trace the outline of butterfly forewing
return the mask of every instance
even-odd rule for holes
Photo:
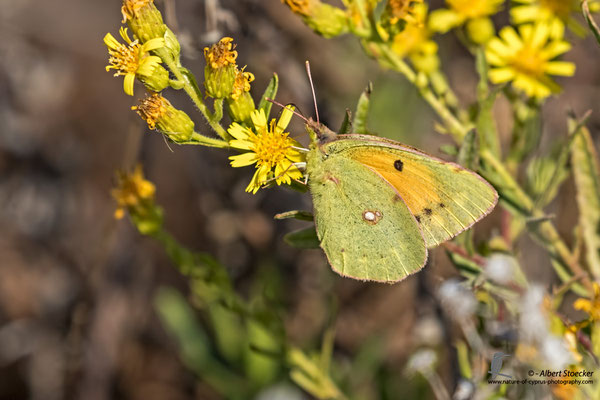
[[[402,200],[397,190],[380,176],[355,159],[333,152],[324,160],[309,162],[307,169],[310,173],[309,183],[314,205],[317,230],[321,245],[333,269],[340,274],[358,279],[391,282],[398,281],[419,270],[424,266],[427,256],[427,251],[423,237],[416,220]]]
[[[489,184],[478,175],[455,164],[441,160],[404,145],[388,140],[366,135],[339,135],[338,139],[325,146],[325,151],[330,154],[353,160],[370,170],[395,189],[419,224],[427,247],[433,247],[453,237],[468,228],[492,210],[497,201],[497,193]]]

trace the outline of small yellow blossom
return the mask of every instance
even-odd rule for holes
[[[247,124],[251,124],[251,114],[255,109],[255,104],[253,99],[249,92],[251,88],[251,82],[255,79],[252,73],[244,71],[245,67],[237,71],[234,82],[233,89],[230,95],[227,99],[228,111],[233,121]]]
[[[168,73],[160,64],[162,60],[158,57],[150,54],[149,52],[164,46],[164,39],[153,39],[141,45],[137,40],[133,40],[128,36],[126,28],[120,28],[120,34],[127,44],[120,43],[114,36],[109,33],[105,34],[104,41],[109,51],[109,64],[106,68],[107,72],[111,69],[117,70],[113,76],[125,76],[124,81],[124,90],[126,94],[133,95],[133,87],[136,76],[150,89],[154,91],[160,91],[169,85],[169,78]]]
[[[325,37],[331,37],[339,35],[348,31],[348,18],[345,11],[337,7],[324,3],[319,0],[280,0],[290,8],[292,12],[301,16],[306,24],[317,33]]]
[[[230,64],[235,64],[238,54],[235,48],[236,46],[233,42],[233,38],[229,37],[223,37],[218,43],[213,45],[210,47],[204,47],[204,53],[207,63],[211,68],[216,69],[225,67]]]
[[[438,9],[431,13],[430,20],[430,26],[432,30],[439,32],[444,33],[453,28],[465,25],[469,37],[476,43],[484,43],[494,35],[495,30],[490,17],[500,11],[504,0],[445,0],[449,7],[448,9]]]
[[[178,110],[172,106],[170,102],[159,93],[155,93],[141,100],[139,105],[131,107],[148,125],[150,129],[157,129],[172,140],[177,142],[189,140],[194,131],[194,123],[184,111]]]
[[[124,0],[121,9],[121,11],[123,18],[122,22],[125,23],[126,21],[131,19],[138,15],[139,12],[142,8],[153,5],[154,0]]]
[[[204,48],[204,54],[206,62],[205,73],[205,87],[209,96],[220,99],[227,97],[232,93],[238,68],[236,64],[236,60],[238,55],[232,38],[228,37],[224,37],[217,43],[209,47]]]
[[[431,32],[427,27],[425,23],[427,16],[427,5],[423,4],[418,4],[414,10],[414,19],[407,22],[403,30],[394,36],[392,44],[392,50],[400,56],[409,58],[417,70],[427,73],[431,73],[439,68],[439,59],[437,55],[438,47],[436,43],[431,38]]]
[[[565,41],[550,38],[550,27],[542,22],[534,25],[521,25],[518,34],[513,27],[505,27],[500,31],[499,36],[490,40],[486,48],[486,56],[490,66],[489,76],[491,81],[497,84],[512,81],[513,86],[531,97],[542,99],[552,94],[560,91],[560,87],[548,75],[571,76],[575,73],[575,66],[572,62],[560,61],[553,61],[553,59],[569,50],[571,46]]]
[[[409,23],[418,23],[418,16],[416,12],[416,6],[423,3],[423,0],[388,0],[382,19],[388,19],[390,26],[402,21]]]
[[[256,79],[252,73],[244,71],[246,67],[244,66],[241,70],[237,71],[231,96],[232,99],[236,100],[245,92],[249,92],[251,88],[250,83]]]
[[[228,133],[235,138],[229,142],[232,148],[247,151],[241,154],[230,157],[232,167],[242,167],[255,164],[256,171],[245,191],[255,193],[268,181],[273,180],[278,184],[290,184],[292,179],[296,180],[302,178],[302,173],[294,163],[303,162],[305,158],[299,149],[300,145],[297,141],[289,137],[289,133],[285,131],[292,117],[292,111],[286,106],[277,122],[274,118],[268,125],[264,110],[256,110],[251,114],[252,126],[247,128],[235,123],[231,124]]]
[[[559,39],[564,36],[565,25],[569,25],[578,32],[583,33],[581,25],[572,17],[571,12],[578,10],[580,0],[512,0],[515,5],[511,7],[510,14],[512,19],[515,24],[519,24],[543,21],[549,25],[551,30],[551,37]]]
[[[281,0],[281,2],[285,4],[295,13],[304,16],[310,15],[311,0]]]
[[[116,219],[121,219],[125,214],[125,210],[132,209],[141,205],[146,202],[152,202],[155,194],[155,187],[153,183],[145,179],[143,173],[141,165],[138,164],[135,168],[133,173],[129,174],[120,172],[117,177],[117,186],[111,193],[113,197],[117,202],[118,206],[114,215]]]
[[[573,305],[574,308],[585,312],[589,315],[589,319],[596,321],[600,321],[600,285],[594,281],[593,285],[594,293],[592,299],[581,298],[575,301]]]

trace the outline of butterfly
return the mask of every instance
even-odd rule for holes
[[[426,262],[429,249],[456,236],[490,213],[497,203],[498,195],[494,188],[481,177],[457,164],[439,159],[414,148],[389,139],[363,134],[336,134],[320,123],[309,120],[307,127],[313,140],[307,159],[306,169],[309,190],[312,195],[317,236],[331,266],[340,275],[362,280],[389,282],[397,282],[422,269]]]

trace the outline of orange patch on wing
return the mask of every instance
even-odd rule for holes
[[[414,216],[424,213],[429,215],[436,206],[443,201],[435,189],[435,183],[438,178],[428,166],[415,162],[412,158],[408,157],[403,158],[399,155],[372,147],[366,147],[362,148],[352,149],[352,158],[364,165],[371,168],[376,171],[390,184],[396,189]]]

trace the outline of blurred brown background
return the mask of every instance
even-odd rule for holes
[[[332,274],[320,251],[295,251],[281,241],[282,235],[300,225],[271,219],[275,213],[295,209],[310,209],[310,198],[281,188],[263,190],[254,196],[243,192],[253,170],[229,168],[226,152],[203,148],[168,145],[158,133],[149,132],[137,115],[128,109],[136,102],[122,92],[122,81],[103,70],[108,58],[102,38],[109,31],[116,37],[121,18],[120,1],[32,0],[0,0],[0,365],[0,399],[210,399],[219,397],[182,365],[173,342],[158,322],[152,304],[156,288],[167,285],[187,291],[186,284],[153,241],[140,237],[126,220],[114,221],[111,193],[115,170],[143,162],[147,177],[157,184],[158,201],[165,209],[167,226],[177,238],[192,249],[210,252],[228,267],[240,293],[247,293],[257,272],[279,276],[286,305],[288,335],[299,345],[312,345],[330,316],[332,300],[338,304],[336,348],[348,356],[367,340],[381,340],[387,362],[400,366],[418,339],[439,341],[444,333],[443,319],[431,318],[439,308],[431,292],[445,276],[453,274],[442,252],[434,252],[425,272],[394,286],[358,283]],[[156,1],[183,44],[184,63],[202,79],[202,48],[227,34],[238,43],[239,62],[256,75],[252,94],[259,96],[274,71],[280,75],[279,102],[294,102],[307,117],[314,114],[303,62],[310,59],[322,118],[332,128],[339,127],[345,108],[352,108],[369,79],[374,83],[371,129],[436,154],[447,139],[433,132],[434,117],[414,90],[364,56],[357,41],[349,36],[327,41],[313,34],[278,0]],[[589,38],[576,47],[567,58],[578,61],[577,77],[570,79],[565,97],[548,102],[545,146],[549,146],[550,138],[565,134],[565,110],[572,107],[579,113],[598,104],[598,50]],[[442,39],[441,55],[455,54],[445,68],[463,101],[472,101],[476,84],[472,61],[451,39]],[[575,215],[573,195],[568,191],[553,207],[563,232],[569,237]],[[530,245],[525,255],[530,273],[542,271],[539,279],[550,283],[549,263]],[[194,117],[198,131],[210,132],[183,94],[171,91],[166,96]],[[510,128],[508,108],[499,104],[498,122],[505,135]],[[499,220],[494,214],[478,228],[489,233]],[[292,124],[293,133],[306,143],[301,123]],[[599,116],[593,116],[592,126],[598,128]],[[143,96],[143,88],[136,85],[136,96]]]

